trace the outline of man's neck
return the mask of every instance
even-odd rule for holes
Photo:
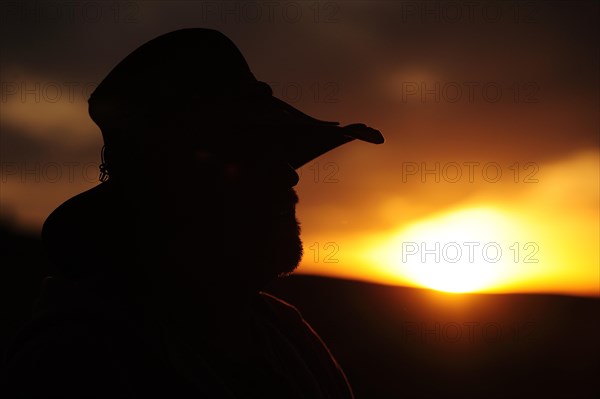
[[[153,279],[151,286],[152,301],[162,315],[163,321],[172,327],[192,331],[200,329],[210,330],[209,326],[217,326],[216,331],[234,327],[250,318],[252,313],[252,305],[259,291],[242,278],[208,275],[185,278],[180,276],[172,278]]]

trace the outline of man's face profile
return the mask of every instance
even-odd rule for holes
[[[142,161],[145,165],[153,165],[157,168],[151,181],[144,183],[153,193],[144,195],[153,197],[151,211],[159,221],[158,228],[168,243],[164,248],[162,256],[190,271],[195,279],[201,280],[209,274],[216,278],[241,280],[253,287],[260,286],[278,276],[292,273],[298,265],[302,256],[302,244],[300,238],[300,227],[295,214],[295,208],[298,197],[293,187],[299,178],[291,166],[274,154],[271,148],[249,147],[248,140],[235,139],[246,132],[220,131],[219,135],[233,137],[226,147],[219,149],[209,148],[205,145],[191,142],[186,139],[174,140],[158,148],[143,148]]]

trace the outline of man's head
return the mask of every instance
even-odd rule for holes
[[[94,241],[99,235],[105,249],[96,249],[100,265],[116,259],[110,248],[124,248],[144,263],[174,264],[173,270],[190,272],[190,277],[217,281],[225,277],[246,281],[254,287],[275,276],[293,271],[301,258],[302,250],[295,210],[297,198],[293,188],[298,182],[297,168],[320,155],[356,138],[373,143],[383,143],[381,133],[360,123],[341,127],[337,123],[314,119],[273,96],[269,86],[255,78],[237,47],[220,32],[207,29],[184,29],[160,36],[146,43],[131,53],[112,70],[89,98],[89,114],[101,129],[105,143],[103,169],[109,176],[108,181],[71,199],[57,209],[45,223],[43,235],[52,250],[76,268],[77,259],[59,246],[66,236],[88,237]]]

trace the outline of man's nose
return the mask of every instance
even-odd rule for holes
[[[283,188],[289,188],[293,187],[297,185],[299,181],[299,176],[293,167],[286,162],[281,162],[275,166],[273,172],[271,176],[273,185],[280,186]]]

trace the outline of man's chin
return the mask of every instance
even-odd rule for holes
[[[300,241],[299,237],[293,248],[291,248],[287,254],[283,254],[282,259],[274,263],[281,266],[278,269],[275,265],[274,269],[277,273],[277,277],[285,276],[293,273],[298,267],[302,258],[303,252],[303,248],[301,240]]]
[[[253,288],[262,288],[261,286],[280,276],[288,275],[294,272],[298,267],[303,254],[303,248],[300,236],[300,225],[294,214],[271,222],[261,223],[232,223],[223,231],[225,235],[213,241],[214,247],[205,243],[206,256],[210,258],[209,262],[215,265],[216,269],[203,270],[204,273],[220,276],[225,282],[231,278],[244,281]]]
[[[285,243],[279,242],[270,247],[270,251],[261,251],[262,255],[257,256],[253,263],[256,267],[252,268],[257,273],[271,279],[291,274],[296,270],[300,263],[303,252],[302,242],[298,236],[295,239]]]
[[[299,265],[303,254],[303,247],[300,235],[300,224],[294,216],[289,224],[277,234],[274,235],[270,252],[271,256],[272,269],[276,276],[288,275],[294,272]],[[270,250],[266,248],[267,252]]]
[[[299,265],[303,252],[302,242],[298,236],[294,239],[284,243],[280,240],[272,245],[267,246],[256,252],[252,251],[253,256],[245,258],[241,265],[244,269],[239,271],[243,274],[247,276],[246,279],[252,287],[251,288],[261,290],[267,284],[279,277],[287,276],[293,273]]]

